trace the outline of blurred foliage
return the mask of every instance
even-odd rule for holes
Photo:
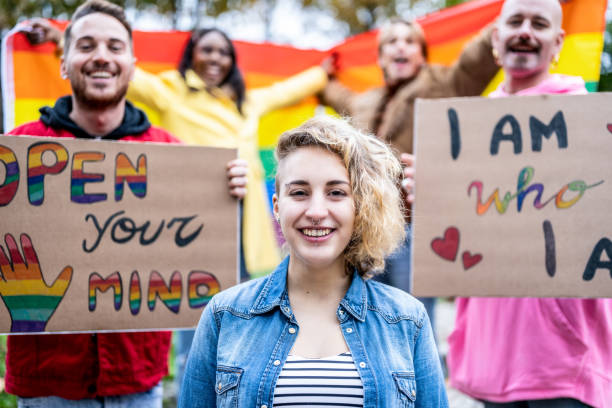
[[[0,30],[11,28],[19,21],[24,18],[34,17],[59,18],[67,19],[82,2],[81,0],[0,0]],[[149,7],[155,7],[162,13],[171,13],[176,11],[176,4],[178,0],[133,0],[125,1],[109,0],[112,2],[121,6],[142,8]]]
[[[345,22],[349,28],[350,34],[355,34],[369,30],[379,25],[383,21],[393,16],[404,16],[411,15],[411,11],[415,9],[430,11],[456,5],[464,2],[468,0],[300,0],[303,7],[318,9],[322,11],[330,12],[337,20]]]
[[[391,16],[408,14],[416,7],[426,11],[433,10],[462,3],[467,0],[298,0],[299,4],[303,7],[330,13],[337,19],[346,23],[351,34],[362,32],[373,28],[381,22]],[[190,15],[194,16],[192,25],[196,26],[199,15],[218,16],[229,11],[244,10],[263,3],[267,16],[279,1],[272,0],[109,0],[126,8],[155,11],[162,15],[170,17],[176,27],[178,12],[186,12]],[[82,0],[0,0],[0,31],[12,27],[21,19],[32,17],[59,18],[67,19],[82,2]]]
[[[602,53],[601,62],[601,75],[598,90],[601,92],[612,92],[612,21],[607,21],[604,36],[604,48]]]
[[[13,408],[17,407],[17,402],[16,397],[5,392],[4,392],[3,385],[0,389],[0,408]],[[0,381],[2,381],[2,386],[4,381],[5,371],[6,344],[7,336],[2,335],[0,338]]]
[[[162,15],[171,17],[175,27],[177,12],[184,10],[194,15],[203,15],[216,16],[231,10],[240,10],[255,4],[259,0],[156,0],[108,0],[127,9],[146,10],[155,11]],[[19,21],[24,18],[35,17],[55,18],[68,19],[78,6],[83,3],[83,0],[0,0],[0,30],[11,28]],[[197,20],[194,18],[194,25]]]

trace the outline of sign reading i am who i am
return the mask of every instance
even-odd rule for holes
[[[612,94],[601,93],[586,95],[552,95],[492,99],[476,98],[457,98],[438,100],[418,100],[416,111],[416,199],[413,215],[414,236],[413,249],[414,293],[420,296],[469,296],[612,297],[612,108]]]

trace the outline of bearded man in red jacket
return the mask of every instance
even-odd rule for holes
[[[7,358],[6,391],[20,396],[19,407],[94,407],[113,406],[162,407],[161,379],[169,372],[167,363],[171,337],[171,332],[140,332],[136,333],[116,333],[9,336]],[[58,99],[53,107],[42,107],[40,120],[23,125],[9,132],[14,135],[27,135],[127,141],[179,143],[176,139],[164,130],[151,126],[146,115],[126,100],[125,95],[134,71],[135,60],[132,45],[132,31],[122,8],[102,0],[91,0],[78,7],[64,35],[64,53],[61,63],[61,75],[70,80],[73,94]],[[241,199],[246,191],[246,165],[241,159],[228,163],[229,193]]]

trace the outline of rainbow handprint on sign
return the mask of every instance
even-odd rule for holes
[[[20,236],[23,257],[12,234],[5,234],[5,241],[8,255],[0,244],[0,296],[8,309],[11,317],[11,332],[44,332],[47,323],[62,299],[71,281],[73,270],[71,266],[66,266],[52,285],[48,286],[45,281],[30,237],[25,233]]]

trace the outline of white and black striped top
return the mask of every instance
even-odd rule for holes
[[[274,393],[273,407],[293,408],[316,407],[326,408],[335,407],[363,407],[363,385],[350,351],[339,355],[320,359],[310,359],[297,356],[289,356],[279,376]]]

